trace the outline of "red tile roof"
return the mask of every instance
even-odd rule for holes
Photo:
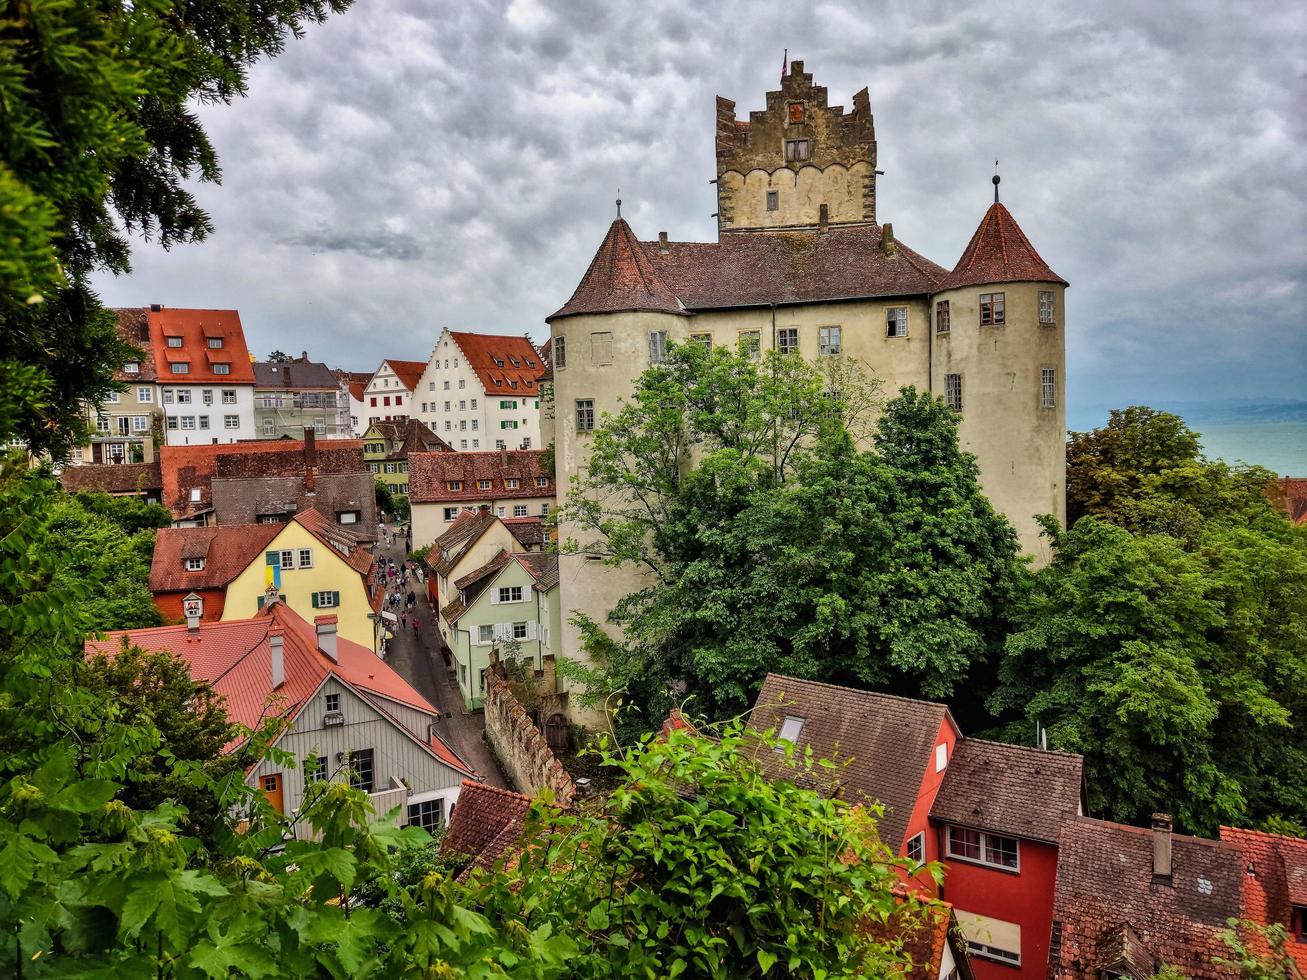
[[[366,388],[366,382],[349,382],[347,387],[351,398],[357,401],[363,402]]]
[[[499,570],[509,563],[512,557],[508,551],[500,550],[491,560],[456,580],[454,584],[457,589],[462,590],[483,578]]]
[[[149,311],[151,342],[161,384],[219,383],[224,384],[254,384],[254,373],[238,312],[234,310],[164,309]],[[188,362],[191,368],[187,374],[173,374],[169,365],[173,362]],[[230,373],[219,375],[212,372],[213,363],[230,363]],[[166,345],[168,336],[181,336],[182,347],[173,349]],[[223,339],[222,349],[210,349],[207,342],[210,337]]]
[[[466,780],[462,783],[457,803],[440,847],[440,854],[470,858],[470,863],[458,877],[464,878],[472,868],[487,869],[511,847],[521,841],[525,820],[531,802],[530,797],[483,783]]]
[[[1244,868],[1241,917],[1262,926],[1280,925],[1291,931],[1285,950],[1294,958],[1301,972],[1307,973],[1307,942],[1298,940],[1291,928],[1292,906],[1307,907],[1307,840],[1256,831],[1221,827],[1220,838],[1238,848]],[[1264,955],[1270,952],[1265,943],[1255,936],[1248,936],[1256,951]]]
[[[461,512],[445,531],[435,541],[425,557],[425,562],[431,570],[443,575],[448,574],[467,551],[484,533],[500,519],[487,511]]]
[[[464,355],[468,364],[477,374],[484,390],[489,396],[506,397],[511,395],[539,396],[539,381],[546,371],[546,363],[527,337],[519,336],[494,335],[451,331],[451,336]]]
[[[1238,848],[1228,843],[1172,834],[1172,876],[1169,882],[1153,878],[1153,831],[1081,817],[1066,821],[1061,832],[1048,974],[1050,978],[1093,978],[1124,963],[1150,977],[1163,963],[1174,966],[1193,980],[1235,977],[1239,972],[1215,966],[1212,959],[1230,952],[1218,937],[1227,920],[1240,914],[1243,865]]]
[[[548,319],[578,314],[650,309],[672,312],[875,297],[923,295],[934,292],[948,272],[898,241],[888,255],[882,248],[882,229],[878,226],[831,228],[826,233],[800,232],[733,235],[714,243],[658,242],[636,243],[645,261],[637,267],[657,284],[656,301],[648,299],[625,278],[610,276],[604,270],[617,263],[609,254],[624,254],[629,227],[620,236],[611,230],[585,277],[568,303]],[[637,266],[636,259],[625,258],[624,265]]]
[[[421,377],[427,366],[426,362],[388,359],[383,362],[389,365],[400,382],[411,392],[415,390]]]
[[[224,588],[259,556],[285,527],[279,524],[259,524],[200,527],[196,528],[164,528],[157,531],[149,579],[151,593],[190,591],[211,588]],[[185,559],[191,557],[205,558],[205,567],[198,571],[187,571]]]
[[[931,811],[931,817],[936,821],[1056,844],[1064,821],[1076,816],[1080,807],[1083,760],[1080,755],[966,738],[958,741]]]
[[[801,751],[810,747],[817,759],[834,759],[839,765],[831,774],[832,784],[817,789],[853,802],[872,800],[884,804],[885,812],[879,823],[881,839],[896,853],[900,847],[942,724],[953,721],[945,705],[769,674],[756,700],[748,724],[754,731],[780,730],[786,715],[805,719],[795,748]],[[759,753],[759,760],[766,769],[775,755],[768,750]]]
[[[553,498],[555,494],[553,473],[545,471],[542,464],[546,450],[511,450],[507,451],[414,453],[409,456],[409,497],[413,504],[524,498]],[[515,489],[505,488],[505,479],[517,479],[520,485]],[[478,489],[478,481],[490,480],[490,489]],[[462,483],[459,490],[449,490],[450,482]],[[545,487],[537,487],[535,481],[541,477],[546,479]]]
[[[181,446],[164,446],[160,448],[163,502],[179,521],[212,510],[212,480],[215,476],[230,477],[285,476],[303,472],[303,440],[278,439],[215,445]],[[361,457],[362,441],[349,439],[333,440],[315,440],[319,474],[357,472],[366,470]],[[192,490],[200,490],[198,499],[193,499]]]
[[[653,311],[684,315],[686,311],[674,292],[659,276],[641,245],[624,219],[618,218],[613,222],[582,279],[568,302],[547,320],[576,314],[627,311]]]
[[[121,370],[114,372],[114,380],[122,382],[154,382],[157,377],[157,368],[149,331],[149,310],[145,308],[115,309],[118,318],[117,332],[124,341],[141,351],[138,373],[131,373]]]
[[[67,492],[102,492],[110,494],[128,494],[151,490],[162,490],[163,486],[160,464],[156,462],[132,464],[86,464],[66,467],[59,476],[60,483]]]
[[[1290,520],[1296,524],[1307,523],[1307,478],[1286,477],[1282,478],[1280,490],[1283,495],[1283,505]]]
[[[185,661],[194,680],[207,682],[226,699],[227,712],[234,722],[253,728],[264,718],[268,699],[277,695],[277,710],[289,723],[330,675],[352,686],[374,707],[388,717],[414,741],[458,771],[471,776],[476,773],[444,743],[425,732],[411,732],[390,715],[385,702],[393,701],[433,716],[439,712],[384,661],[359,644],[337,635],[337,662],[331,660],[317,648],[316,627],[292,611],[285,603],[275,602],[250,619],[202,624],[193,636],[185,625],[109,633],[105,639],[86,643],[87,654],[115,652],[124,641],[150,651],[166,651]],[[272,687],[269,632],[274,626],[284,630],[285,683],[277,690]]]
[[[940,286],[940,290],[1010,282],[1049,282],[1067,285],[1041,258],[1006,208],[996,201],[988,210],[956,266]]]

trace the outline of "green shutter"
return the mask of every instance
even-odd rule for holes
[[[333,600],[333,606],[338,608],[340,605],[340,594],[337,590],[332,592]]]
[[[313,608],[319,608],[319,595],[316,591],[311,594],[311,603]]]
[[[264,607],[265,601],[265,597],[260,595],[257,599],[257,607],[260,611]]]

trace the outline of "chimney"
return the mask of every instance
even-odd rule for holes
[[[659,246],[659,252],[662,254],[667,254],[669,250],[668,247],[668,233],[665,231],[660,231],[658,236]]]
[[[186,620],[188,635],[191,637],[198,637],[200,630],[200,616],[198,615],[187,615]]]
[[[819,233],[823,234],[827,232],[829,220],[829,205],[824,203],[819,206]]]
[[[269,629],[268,638],[270,651],[271,673],[272,686],[274,690],[279,688],[285,683],[284,631],[281,627],[275,626]]]
[[[1153,876],[1169,878],[1172,876],[1172,852],[1171,841],[1172,823],[1170,815],[1165,813],[1153,813],[1151,823],[1153,834]]]
[[[150,307],[151,312],[161,312],[163,308],[162,304],[152,303]]]
[[[891,256],[896,254],[897,249],[894,236],[893,225],[887,222],[883,226],[882,230],[881,247],[882,252],[887,256]]]
[[[505,444],[500,450],[500,459],[501,467],[506,468],[508,464],[508,451]]]
[[[338,662],[337,641],[337,615],[320,615],[314,618],[318,649],[334,663]]]
[[[303,454],[305,472],[304,477],[304,487],[306,492],[311,493],[315,491],[316,452],[315,430],[311,427],[304,427]]]

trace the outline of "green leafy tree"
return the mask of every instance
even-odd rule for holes
[[[1227,919],[1227,928],[1220,931],[1219,936],[1231,953],[1228,957],[1213,957],[1214,965],[1236,971],[1241,980],[1293,980],[1302,976],[1293,957],[1287,950],[1289,934],[1282,924],[1263,926],[1248,920]]]
[[[194,111],[197,102],[229,102],[246,91],[246,71],[260,56],[279,53],[289,36],[345,7],[349,0],[272,0],[258,4],[226,4],[200,0],[152,0],[122,5],[66,0],[33,0],[8,8],[0,35],[0,234],[6,246],[0,254],[0,432],[61,458],[84,434],[83,400],[98,404],[116,387],[111,375],[134,352],[118,338],[115,315],[102,307],[89,285],[93,273],[129,270],[129,234],[146,236],[165,246],[203,240],[212,224],[190,190],[191,182],[219,180],[217,156]]]
[[[378,477],[374,480],[376,505],[379,512],[394,516],[396,512],[396,505],[395,498],[388,483]]]
[[[270,352],[266,360],[269,363],[288,363],[293,359],[287,354],[279,349]]]
[[[928,912],[928,904],[895,896],[896,868],[907,868],[875,836],[873,812],[798,787],[828,766],[730,723],[707,737],[680,729],[621,754],[601,752],[604,762],[620,773],[617,787],[602,802],[569,814],[537,806],[528,825],[527,846],[508,860],[507,873],[473,879],[473,894],[490,918],[524,918],[528,925],[547,924],[556,934],[577,937],[577,951],[568,963],[573,977],[840,977],[897,975],[906,963],[895,941],[884,939],[876,927],[892,919],[901,930]],[[760,752],[776,762],[779,778],[769,779],[753,758]]]
[[[1001,645],[1006,609],[1023,580],[1015,534],[981,494],[975,460],[958,448],[956,415],[928,395],[907,388],[872,422],[875,388],[846,363],[811,365],[796,356],[774,355],[760,366],[746,355],[689,346],[671,350],[667,365],[652,368],[639,379],[632,399],[597,428],[590,465],[568,498],[563,516],[584,536],[563,545],[601,555],[612,564],[634,564],[647,570],[650,585],[619,602],[611,618],[622,630],[621,641],[606,635],[601,624],[578,620],[596,671],[569,664],[565,669],[601,698],[618,689],[644,716],[623,715],[637,726],[655,724],[687,693],[712,718],[746,709],[768,671],[947,698],[977,664],[993,659]],[[875,451],[859,451],[853,440],[858,431],[871,437]]]

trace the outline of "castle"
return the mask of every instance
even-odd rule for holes
[[[892,395],[907,384],[936,393],[959,413],[961,442],[977,457],[987,497],[1016,527],[1023,549],[1041,563],[1050,557],[1035,516],[1065,517],[1064,294],[1067,284],[1044,262],[996,195],[955,267],[945,269],[904,245],[876,215],[876,138],[868,91],[854,95],[852,112],[828,104],[826,91],[794,60],[778,91],[767,92],[766,108],[738,121],[733,101],[717,98],[716,130],[718,242],[639,241],[621,216],[613,222],[578,287],[564,306],[547,318],[551,328],[555,405],[553,423],[558,485],[566,488],[587,459],[591,429],[603,411],[615,411],[648,365],[658,360],[667,342],[693,340],[734,348],[795,350],[807,359],[841,354],[859,359]],[[560,565],[565,653],[579,652],[578,635],[567,619],[577,609],[601,623],[618,599],[639,587],[638,572],[610,569],[579,555],[564,555]],[[559,537],[579,536],[565,525]]]

